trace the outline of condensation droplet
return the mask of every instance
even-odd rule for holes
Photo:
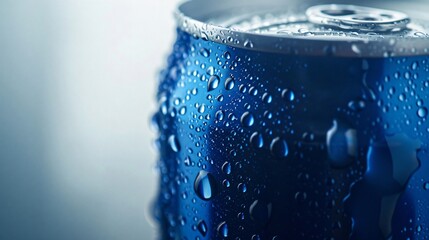
[[[200,220],[198,223],[197,228],[202,235],[205,236],[207,235],[207,226],[204,220]]]
[[[234,88],[235,82],[233,78],[231,77],[230,77],[226,79],[225,84],[225,88],[226,90],[230,90]]]
[[[244,47],[249,48],[253,48],[254,47],[253,43],[249,40],[245,40],[244,43]]]
[[[179,109],[179,114],[181,115],[185,115],[186,114],[186,110],[187,110],[186,106],[184,106]]]
[[[241,122],[244,126],[249,127],[253,125],[254,123],[254,119],[253,115],[249,112],[245,112],[241,117]]]
[[[210,56],[210,51],[209,50],[205,48],[201,48],[200,50],[200,54],[204,57],[206,57],[206,58]]]
[[[215,116],[218,121],[222,121],[224,118],[224,112],[221,110],[220,110],[216,112]]]
[[[171,149],[175,152],[179,152],[181,147],[179,142],[176,136],[175,135],[171,135],[168,139],[168,142]]]
[[[216,181],[212,174],[209,173],[203,170],[201,170],[195,179],[194,184],[194,190],[199,198],[203,199],[204,200],[210,200],[217,192],[217,186]]]
[[[251,205],[249,209],[249,213],[252,220],[264,225],[268,222],[271,216],[272,209],[272,205],[271,203],[267,203],[260,200],[255,200]]]
[[[224,173],[229,175],[231,172],[231,164],[229,162],[225,162],[222,166],[222,170]]]
[[[418,117],[422,118],[426,117],[428,112],[427,108],[423,107],[422,107],[418,109],[417,113]]]
[[[218,226],[217,230],[220,236],[225,238],[228,237],[228,226],[226,222],[221,222]]]
[[[208,92],[209,92],[217,88],[219,84],[220,80],[218,76],[216,75],[212,75],[214,76],[211,76],[208,82],[208,86],[207,88]]]
[[[295,99],[295,95],[293,91],[289,89],[284,89],[282,92],[282,98],[288,101],[293,101]]]
[[[245,193],[247,191],[247,187],[245,183],[239,183],[237,187],[239,191]]]
[[[345,127],[339,125],[337,121],[334,121],[332,126],[327,133],[327,148],[331,167],[338,168],[343,168],[351,164],[357,156],[357,135],[356,130]]]
[[[272,96],[268,93],[264,93],[262,97],[263,102],[267,103],[271,103],[272,101]]]
[[[257,132],[255,132],[251,135],[250,139],[250,143],[251,143],[253,147],[258,148],[262,148],[264,144],[263,136]]]
[[[271,153],[275,156],[282,158],[287,157],[287,156],[289,152],[288,146],[286,141],[278,137],[276,138],[274,138],[271,143],[270,146]]]

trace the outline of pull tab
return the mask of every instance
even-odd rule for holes
[[[308,8],[306,12],[309,22],[317,24],[335,27],[347,30],[362,31],[377,31],[381,32],[404,29],[410,21],[410,18],[404,13],[395,11],[373,8],[350,5],[332,4],[330,5],[318,5]]]

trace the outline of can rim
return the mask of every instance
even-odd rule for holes
[[[346,57],[393,57],[416,56],[429,55],[429,38],[388,38],[366,39],[360,38],[352,39],[338,39],[334,38],[326,39],[309,38],[304,36],[260,34],[221,26],[207,22],[207,16],[212,15],[227,9],[229,2],[234,2],[236,1],[220,0],[216,1],[216,4],[210,4],[206,1],[200,0],[182,2],[177,8],[175,12],[177,27],[195,37],[233,47],[257,51],[287,54],[290,55],[333,56]],[[263,2],[280,2],[277,0],[266,0]],[[246,3],[251,1],[240,1],[244,8]],[[299,5],[305,5],[304,1],[300,1]],[[202,7],[206,8],[205,12],[201,11]],[[287,5],[294,4],[290,0]],[[310,6],[316,4],[314,0]],[[323,0],[318,2],[324,3]],[[195,14],[197,12],[201,15]]]

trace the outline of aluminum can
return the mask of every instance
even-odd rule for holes
[[[160,190],[153,211],[159,227],[159,239],[288,239],[429,239],[429,49],[428,6],[426,1],[294,1],[264,0],[236,1],[222,0],[212,1],[196,0],[183,3],[177,9],[177,38],[165,69],[161,74],[157,96],[159,108],[152,121],[158,133],[155,143],[160,155],[158,165]]]

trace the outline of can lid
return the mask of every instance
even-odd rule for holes
[[[397,31],[405,30],[410,22],[410,18],[404,13],[396,11],[374,8],[351,5],[333,4],[328,5],[319,5],[308,8],[306,13],[308,21],[317,25],[322,25],[341,28],[340,29],[365,32],[368,31],[380,32]]]
[[[370,57],[383,57],[429,55],[429,19],[423,11],[429,11],[429,7],[417,0],[404,2],[399,0],[383,1],[359,1],[366,6],[362,6],[339,4],[326,4],[325,0],[315,1],[308,1],[291,0],[286,2],[278,0],[267,0],[261,1],[255,0],[239,1],[219,0],[215,2],[210,2],[202,0],[195,0],[181,4],[176,14],[179,28],[200,38],[236,47],[279,53],[306,55],[328,55],[351,57],[359,56]],[[385,8],[402,10],[404,11],[385,10]]]

